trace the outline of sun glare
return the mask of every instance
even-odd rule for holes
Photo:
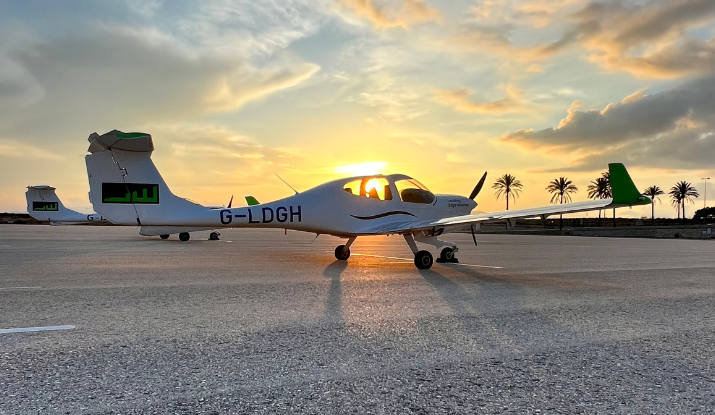
[[[355,176],[378,174],[385,170],[389,163],[382,161],[376,162],[366,162],[354,164],[340,166],[336,166],[334,170],[336,174]]]

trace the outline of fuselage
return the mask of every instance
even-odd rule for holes
[[[438,219],[469,214],[478,204],[472,200],[460,195],[433,195],[425,188],[417,189],[418,184],[408,188],[397,189],[396,183],[419,183],[403,175],[386,176],[363,176],[332,181],[283,199],[255,206],[235,208],[208,208],[198,205],[194,208],[173,212],[169,210],[155,220],[141,222],[145,226],[178,226],[228,228],[240,228],[251,227],[288,229],[335,235],[363,235],[380,233],[386,224],[406,223]],[[386,187],[379,192],[365,188],[376,183]],[[355,188],[350,191],[346,186],[355,182]]]

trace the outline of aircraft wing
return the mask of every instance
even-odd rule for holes
[[[619,163],[609,164],[613,198],[573,203],[553,205],[524,209],[502,211],[445,218],[431,221],[421,221],[394,223],[386,224],[373,230],[377,233],[405,233],[433,229],[443,229],[447,231],[451,228],[479,223],[500,222],[511,220],[531,218],[561,214],[566,214],[639,205],[651,204],[651,199],[640,194],[623,165]]]

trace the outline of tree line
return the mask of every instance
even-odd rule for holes
[[[688,181],[680,181],[671,187],[668,193],[672,206],[676,209],[678,217],[685,219],[685,207],[686,203],[694,204],[694,198],[700,197],[697,191]],[[507,173],[497,179],[492,187],[495,191],[496,200],[506,199],[506,210],[509,210],[509,204],[510,198],[514,203],[522,192],[523,186],[522,182],[513,175]],[[571,203],[573,194],[578,193],[578,188],[568,177],[559,177],[550,181],[545,190],[551,194],[550,203],[555,204]],[[607,199],[613,197],[610,176],[610,172],[606,171],[588,185],[587,190],[588,199]],[[655,221],[654,206],[656,201],[662,203],[658,197],[666,193],[658,186],[654,185],[645,189],[642,194],[651,198],[651,220],[653,225]],[[615,227],[615,207],[613,213],[613,222]],[[599,210],[599,224],[601,224],[601,210]],[[560,229],[562,229],[562,215],[560,215]],[[700,214],[700,210],[696,214],[696,218]]]

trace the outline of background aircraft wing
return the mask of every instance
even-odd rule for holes
[[[432,229],[444,229],[448,231],[452,228],[479,223],[500,222],[510,220],[531,218],[561,214],[566,214],[639,205],[651,204],[651,200],[640,193],[637,189],[624,166],[619,163],[609,164],[613,198],[574,203],[551,205],[533,208],[502,211],[445,218],[432,221],[419,221],[383,224],[373,230],[377,233],[388,233],[388,234],[413,232]]]

